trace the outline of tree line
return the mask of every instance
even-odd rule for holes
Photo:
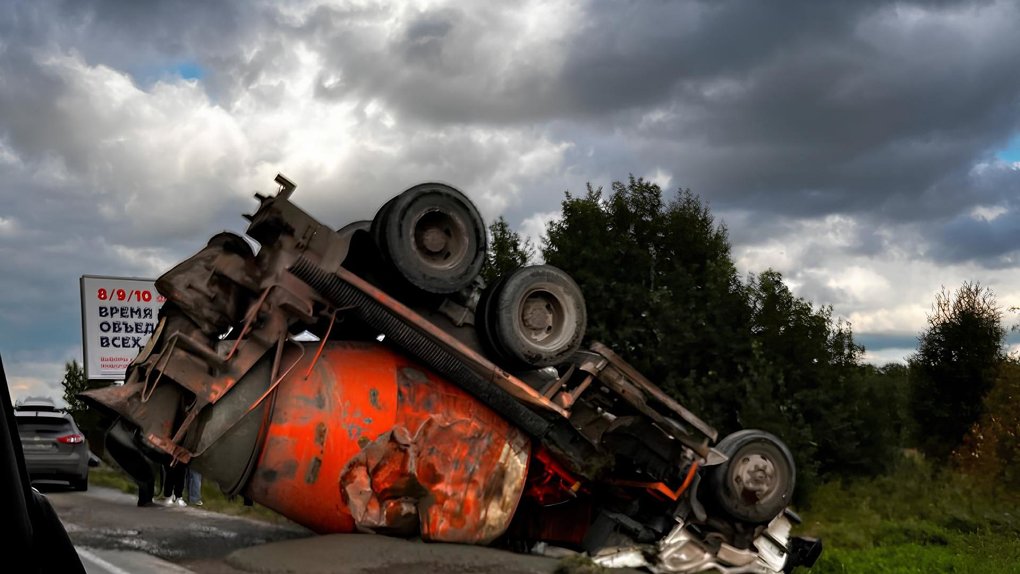
[[[1020,482],[1020,472],[1008,464],[1018,453],[1020,364],[1006,354],[1003,314],[990,290],[974,283],[938,294],[916,352],[906,364],[870,365],[862,360],[864,348],[855,341],[851,325],[834,317],[830,306],[817,306],[795,295],[775,269],[741,278],[735,266],[725,226],[716,222],[705,203],[688,189],[667,198],[657,184],[633,177],[606,190],[589,185],[582,196],[566,193],[560,218],[549,224],[540,251],[543,260],[570,273],[583,290],[589,311],[587,339],[609,345],[672,395],[727,434],[741,428],[759,428],[774,433],[788,443],[797,460],[801,497],[821,480],[882,474],[909,448],[935,460],[974,470],[984,478]],[[491,245],[485,275],[489,280],[534,260],[534,249],[501,218],[490,226]]]

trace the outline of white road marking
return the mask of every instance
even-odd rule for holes
[[[75,547],[88,574],[196,574],[192,571],[144,552],[132,550],[105,550],[93,548]]]
[[[105,560],[84,548],[76,547],[76,551],[85,561],[90,562],[103,569],[107,574],[132,574]],[[86,571],[90,574],[92,574],[91,570],[86,567]]]

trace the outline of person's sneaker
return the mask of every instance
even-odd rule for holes
[[[173,503],[180,507],[184,507],[188,505],[187,504],[183,498],[176,498],[175,502]]]
[[[200,500],[196,502],[191,503],[195,506],[203,506],[203,502]]]

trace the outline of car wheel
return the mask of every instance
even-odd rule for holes
[[[772,434],[763,431],[749,429],[730,434],[714,447],[729,458],[726,462],[710,469],[709,480],[710,487],[716,501],[724,512],[739,520],[752,523],[765,523],[770,521],[791,503],[795,485],[795,465],[791,454],[785,444]]]
[[[495,293],[488,319],[490,324],[486,328],[490,329],[503,355],[521,364],[537,368],[556,365],[565,361],[579,348],[586,329],[586,307],[580,288],[566,272],[549,265],[540,265],[520,268],[509,275]]]
[[[410,188],[383,206],[372,221],[371,233],[383,255],[405,280],[418,289],[427,293],[444,295],[456,292],[469,285],[479,273],[484,262],[487,240],[484,222],[475,207],[466,196],[454,188],[443,184],[427,183]]]
[[[76,491],[88,491],[88,477],[87,475],[83,478],[78,478],[70,480],[71,488]]]

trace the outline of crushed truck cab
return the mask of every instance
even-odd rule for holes
[[[125,470],[149,460],[191,464],[231,495],[240,493],[317,532],[371,532],[434,541],[492,545],[529,553],[563,549],[586,554],[603,565],[644,567],[654,572],[787,572],[818,557],[820,542],[789,536],[797,516],[788,508],[795,484],[794,462],[784,443],[766,432],[746,430],[724,437],[641,374],[603,342],[583,343],[587,314],[582,291],[567,273],[550,265],[525,266],[487,285],[479,276],[486,253],[486,228],[471,200],[449,185],[430,183],[415,186],[387,201],[371,221],[355,221],[337,230],[320,223],[290,200],[296,186],[280,175],[276,195],[260,195],[245,238],[227,232],[214,235],[205,247],[158,278],[156,288],[166,299],[154,334],[130,365],[123,385],[88,391],[82,397],[117,417],[107,439]]]

